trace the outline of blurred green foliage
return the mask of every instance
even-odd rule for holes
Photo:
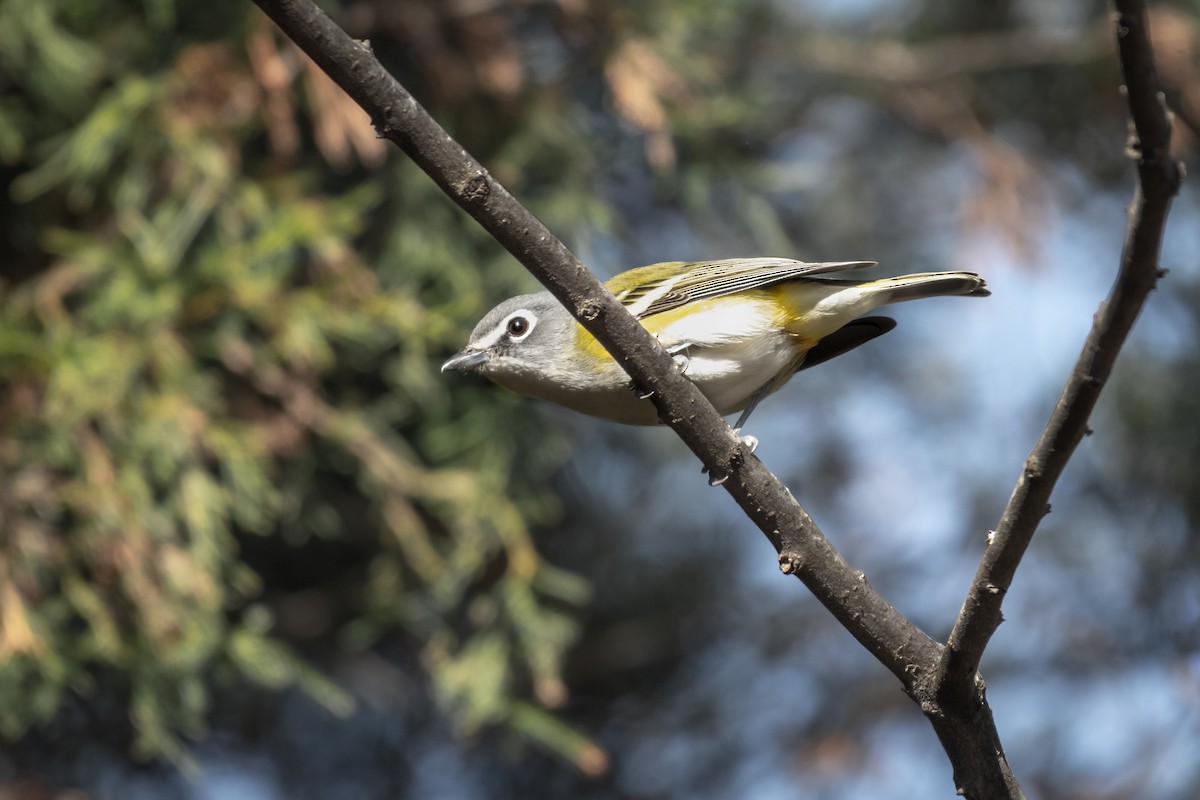
[[[518,447],[535,422],[509,400],[439,379],[437,365],[488,299],[512,289],[518,270],[416,170],[375,141],[367,120],[246,3],[224,4],[190,42],[187,4],[4,0],[0,38],[0,152],[6,176],[4,282],[0,288],[0,414],[0,734],[11,740],[54,721],[70,698],[112,692],[127,705],[134,755],[187,760],[186,738],[203,734],[215,693],[232,682],[300,688],[335,714],[350,714],[355,700],[323,671],[337,652],[359,652],[398,630],[416,639],[438,698],[466,733],[487,725],[511,725],[572,759],[592,752],[582,738],[541,735],[549,723],[530,723],[562,700],[560,662],[577,629],[569,610],[587,597],[586,584],[546,563],[533,546],[529,525],[557,513],[543,480],[566,451],[546,432],[535,453]],[[304,562],[308,543],[324,539],[356,553],[321,578],[350,585],[348,605],[306,655],[277,634],[272,592],[288,564],[248,564],[243,555],[255,536],[283,542],[271,558]]]

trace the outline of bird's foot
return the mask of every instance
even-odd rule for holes
[[[758,438],[751,435],[738,436],[743,445],[746,446],[751,454],[754,454],[759,444]],[[709,486],[719,486],[725,483],[729,479],[729,474],[720,477],[710,476],[709,481]],[[704,466],[701,471],[703,475],[709,473],[708,467]],[[734,429],[734,434],[739,434],[740,429]]]
[[[690,364],[690,360],[687,354],[690,344],[685,342],[666,348],[668,353],[673,357],[675,363],[681,374],[686,374]]]

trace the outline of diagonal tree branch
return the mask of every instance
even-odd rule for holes
[[[1147,23],[1145,4],[1142,0],[1116,0],[1114,20],[1119,57],[1132,124],[1127,152],[1137,161],[1138,180],[1129,214],[1129,227],[1114,287],[1095,315],[1093,327],[1048,423],[1024,465],[1023,472],[990,540],[939,664],[934,690],[939,705],[959,707],[982,704],[982,684],[976,672],[982,653],[1002,620],[1001,604],[1016,569],[1041,519],[1048,513],[1050,493],[1079,442],[1089,433],[1087,422],[1123,344],[1160,274],[1158,260],[1167,213],[1183,177],[1182,167],[1170,153],[1171,122],[1159,86]]]

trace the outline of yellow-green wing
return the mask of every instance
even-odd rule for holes
[[[607,286],[635,317],[642,318],[673,309],[688,303],[768,286],[805,277],[873,266],[875,262],[864,261],[811,263],[779,258],[741,258],[698,262],[666,262],[633,269],[617,276],[607,282]]]

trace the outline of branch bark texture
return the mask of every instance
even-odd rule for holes
[[[983,706],[983,685],[976,672],[982,653],[1002,620],[1001,604],[1018,565],[1041,519],[1049,512],[1049,496],[1073,452],[1089,430],[1087,423],[1121,348],[1160,275],[1158,260],[1167,213],[1184,175],[1180,164],[1170,153],[1171,123],[1159,86],[1147,23],[1145,4],[1140,0],[1116,0],[1114,19],[1117,47],[1131,119],[1131,131],[1127,152],[1136,161],[1138,178],[1129,213],[1129,226],[1114,287],[1095,315],[1093,326],[1048,423],[1026,461],[1015,488],[984,553],[973,582],[943,654],[935,680],[935,695],[941,707],[967,708]]]

